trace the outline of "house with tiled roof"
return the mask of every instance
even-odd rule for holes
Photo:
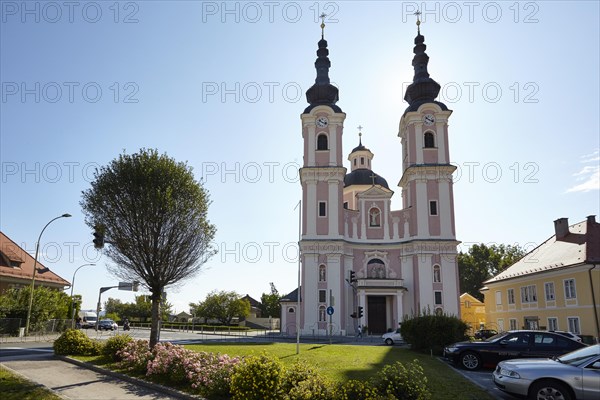
[[[33,276],[34,258],[15,242],[2,232],[0,232],[0,295],[10,288],[15,288],[26,287],[30,285]],[[53,288],[61,291],[70,286],[70,282],[64,279],[46,267],[38,260],[36,267],[37,271],[35,279],[36,286],[43,286]]]
[[[478,329],[486,327],[486,315],[484,303],[468,293],[463,293],[460,297],[460,302],[461,318],[468,326],[472,335]]]
[[[540,329],[568,331],[577,334],[593,336],[597,339],[600,335],[600,223],[596,222],[595,216],[590,216],[584,221],[569,226],[568,218],[561,218],[554,221],[555,234],[504,271],[485,282],[482,290],[486,311],[486,325],[497,326],[498,330],[521,329]]]

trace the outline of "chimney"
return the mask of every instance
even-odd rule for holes
[[[569,229],[568,218],[560,218],[554,221],[556,239],[558,240],[563,238],[567,235],[569,234]]]
[[[591,216],[587,216],[587,223],[590,224],[596,223],[595,216],[596,215],[589,215]]]

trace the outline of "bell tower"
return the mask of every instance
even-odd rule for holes
[[[412,63],[414,70],[413,82],[408,86],[404,98],[409,104],[400,121],[398,134],[402,144],[402,175],[399,184],[402,190],[403,209],[407,210],[407,216],[409,220],[409,236],[418,255],[414,263],[418,278],[414,281],[419,288],[419,293],[413,292],[413,302],[418,310],[427,305],[432,305],[432,311],[460,315],[459,303],[458,270],[456,259],[456,247],[459,243],[456,239],[452,174],[457,168],[449,163],[448,121],[452,111],[443,103],[435,100],[440,90],[440,85],[430,77],[427,69],[429,60],[426,50],[425,39],[420,30],[419,12],[416,12],[418,31],[414,43],[414,57]]]
[[[302,206],[303,211],[301,247],[302,267],[302,284],[301,293],[302,309],[300,329],[325,329],[329,318],[324,316],[326,308],[333,305],[336,299],[341,299],[342,275],[341,257],[343,250],[343,188],[346,169],[343,165],[342,144],[343,125],[346,115],[337,104],[339,97],[338,89],[330,83],[329,70],[331,63],[328,57],[329,53],[324,35],[325,24],[321,23],[322,36],[318,44],[317,57],[315,65],[317,75],[314,85],[307,90],[306,97],[309,104],[301,116],[304,147],[304,159],[300,174],[303,196]],[[317,321],[317,326],[303,326],[305,321]],[[339,323],[340,314],[333,316],[333,323]]]

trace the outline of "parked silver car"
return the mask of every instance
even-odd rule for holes
[[[499,363],[493,373],[493,381],[499,389],[508,393],[519,396],[525,396],[529,399],[536,400],[561,400],[600,399],[600,343],[592,346],[585,347],[559,357],[554,357],[550,359],[518,359],[503,361]]]

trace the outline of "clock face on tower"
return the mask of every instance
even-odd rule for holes
[[[426,114],[425,116],[424,114],[423,121],[424,125],[429,126],[433,125],[435,123],[435,119],[433,115],[431,114]]]
[[[319,117],[316,121],[316,126],[322,128],[326,127],[328,125],[328,121],[327,117]]]

